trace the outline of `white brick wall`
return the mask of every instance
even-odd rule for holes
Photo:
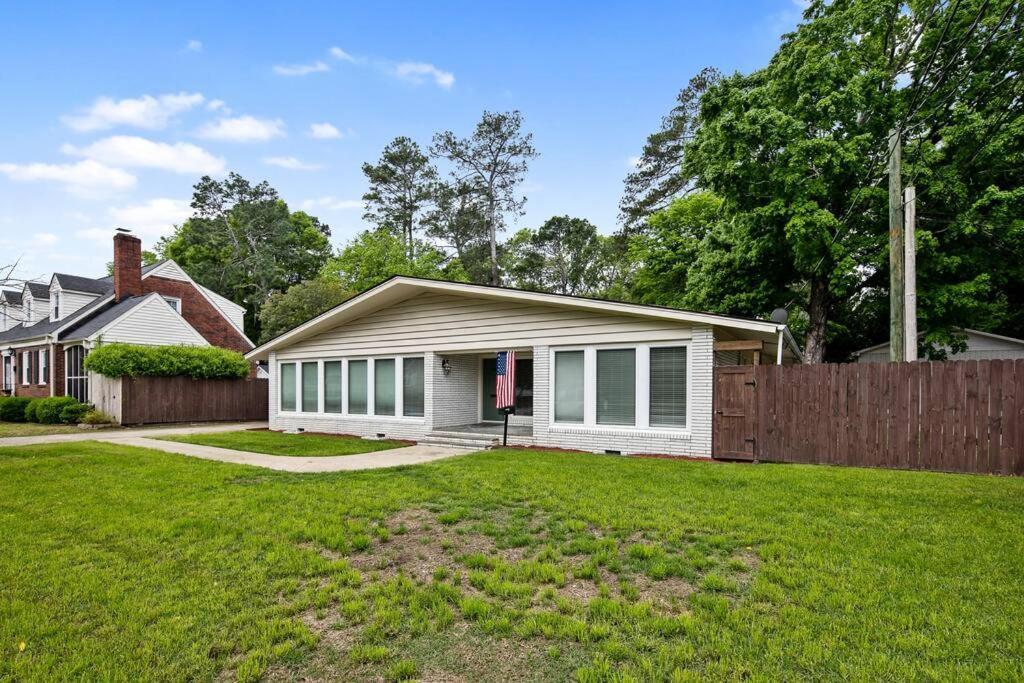
[[[480,361],[476,355],[454,355],[436,354],[436,360],[426,374],[432,375],[434,398],[432,415],[434,428],[471,424],[478,421],[478,404]],[[441,366],[441,358],[447,358],[451,365],[451,374],[444,376]]]

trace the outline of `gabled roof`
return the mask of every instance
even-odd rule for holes
[[[0,334],[0,342],[21,342],[42,337],[46,335],[58,332],[80,321],[102,309],[113,301],[113,295],[99,297],[61,319],[53,322],[49,316],[40,321],[30,325],[20,325]]]
[[[21,291],[6,289],[2,289],[0,292],[0,300],[12,305],[19,306],[22,304],[22,295]]]
[[[34,282],[26,282],[24,289],[26,289],[30,292],[33,299],[37,299],[48,300],[50,296],[49,291],[49,284]]]
[[[147,294],[139,296],[128,297],[114,304],[76,325],[70,326],[60,333],[59,337],[62,341],[68,339],[84,339],[99,331],[142,303],[153,294]]]
[[[91,294],[102,295],[112,290],[113,286],[111,282],[80,276],[61,273],[55,273],[51,279],[51,283],[56,281],[60,288],[64,290]]]
[[[245,356],[250,359],[264,359],[268,353],[377,310],[424,292],[445,293],[487,299],[524,302],[581,309],[608,314],[618,314],[710,325],[761,334],[784,334],[787,344],[799,358],[800,352],[787,327],[770,321],[742,318],[656,306],[522,290],[517,289],[405,276],[394,276],[256,348]]]

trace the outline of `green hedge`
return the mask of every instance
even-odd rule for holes
[[[37,421],[43,424],[58,424],[63,422],[62,413],[65,408],[79,405],[79,403],[74,397],[64,396],[41,398],[35,406]]]
[[[243,378],[249,375],[250,365],[240,353],[216,347],[162,346],[149,346],[122,344],[108,344],[92,350],[85,359],[85,368],[108,377],[167,376],[187,376],[197,379]]]
[[[28,422],[39,422],[37,411],[39,404],[42,399],[36,398],[31,398],[26,406],[24,411],[25,421]]]
[[[26,397],[14,396],[16,397],[0,397],[0,421],[15,422],[25,422],[25,410],[31,400]]]

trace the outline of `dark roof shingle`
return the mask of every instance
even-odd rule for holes
[[[61,273],[55,273],[53,277],[56,279],[61,288],[71,291],[103,295],[112,289],[112,284],[101,280],[79,276]]]

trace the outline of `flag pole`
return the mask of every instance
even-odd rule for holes
[[[508,426],[509,416],[509,411],[506,407],[504,410],[504,418],[503,439],[502,446],[507,447]]]

